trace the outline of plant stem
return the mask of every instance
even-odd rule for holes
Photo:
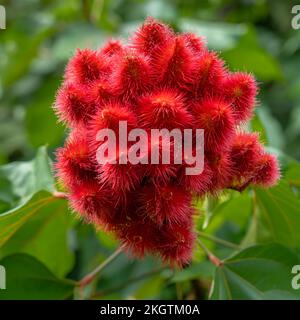
[[[176,288],[177,300],[183,300],[183,291],[182,284],[180,282],[176,282]]]
[[[91,11],[91,21],[95,24],[99,23],[102,13],[104,4],[104,0],[94,0]]]
[[[206,238],[206,239],[216,243],[224,246],[227,247],[235,249],[240,249],[240,246],[231,242],[227,241],[211,235],[209,235],[203,232],[199,231],[197,232],[200,237]]]
[[[200,246],[207,256],[210,261],[215,265],[218,266],[222,266],[223,264],[223,262],[210,251],[202,241],[198,238],[197,241]]]
[[[76,284],[80,287],[83,287],[92,282],[103,269],[107,266],[122,253],[123,249],[123,246],[121,246],[104,261],[90,273],[87,275]]]
[[[89,1],[87,0],[81,0],[81,3],[83,15],[86,20],[86,21],[90,22],[90,8]]]
[[[53,196],[57,198],[66,199],[68,198],[68,194],[63,192],[55,191],[54,193],[53,191]]]

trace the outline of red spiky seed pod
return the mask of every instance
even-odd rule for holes
[[[174,36],[173,32],[171,31],[169,27],[164,24],[157,21],[152,18],[147,18],[143,25],[138,29],[131,41],[131,46],[141,53],[152,58],[157,56],[157,52],[169,42]]]
[[[189,128],[193,121],[192,115],[190,114],[185,105],[185,101],[184,97],[178,90],[170,89],[163,89],[148,95],[146,95],[141,98],[139,102],[139,108],[140,120],[139,122],[142,128],[154,128],[161,129],[165,128],[169,130],[176,129],[180,129]]]
[[[125,49],[122,43],[118,40],[112,40],[114,39],[110,40],[109,40],[100,51],[100,56],[103,56],[104,54],[104,58],[110,57],[108,58],[113,58],[118,55],[122,53]]]
[[[191,261],[195,237],[191,200],[195,196],[216,196],[227,188],[241,191],[250,185],[266,187],[273,186],[279,179],[279,167],[275,157],[266,153],[256,134],[240,132],[240,123],[250,120],[255,106],[257,87],[253,76],[243,72],[231,73],[226,69],[224,62],[217,54],[206,47],[203,39],[191,33],[176,34],[166,25],[149,17],[126,45],[117,40],[110,40],[101,48],[96,51],[88,49],[78,50],[67,66],[63,83],[58,92],[54,108],[58,116],[72,131],[64,147],[58,150],[56,166],[58,177],[68,190],[71,207],[87,220],[106,230],[114,232],[125,248],[135,255],[141,257],[146,253],[155,254],[170,265],[185,266]],[[183,152],[177,145],[184,139],[165,137],[154,137],[152,142],[151,129],[177,129],[182,134],[184,129],[204,129],[204,170],[194,175],[187,175],[187,170],[194,167],[188,160],[196,155]],[[99,136],[101,129],[111,129],[118,140],[120,121],[126,121],[128,133],[133,129],[145,129],[149,136],[143,141],[143,146],[149,146],[145,150],[134,145],[134,141],[127,141],[127,146],[117,140],[115,154],[107,151],[109,141]],[[170,161],[164,164],[165,148],[170,151]],[[133,155],[145,164],[128,162]],[[158,150],[156,163],[152,163],[152,154]],[[198,144],[193,141],[191,147],[195,151]],[[179,153],[182,161],[177,163]]]
[[[250,182],[256,169],[256,163],[258,158],[262,152],[263,148],[259,142],[259,138],[258,134],[254,133],[240,133],[235,135],[230,151],[230,155],[233,167],[234,167],[235,175],[233,176],[232,187],[238,190],[243,190]]]
[[[166,223],[171,225],[184,223],[190,220],[190,216],[192,216],[193,210],[191,207],[191,196],[189,192],[177,186],[169,185],[164,186],[148,186],[144,188],[139,192],[138,197],[138,202],[140,206],[141,215],[145,215],[146,216],[160,226]]]
[[[143,219],[129,221],[121,225],[116,231],[118,236],[125,247],[128,250],[137,256],[142,257],[146,251],[160,256],[163,261],[169,264],[182,267],[190,263],[192,255],[195,239],[195,234],[192,228],[192,217],[185,223],[181,225],[177,225],[172,226],[168,224],[163,225],[158,229],[156,224],[153,221],[143,217]]]
[[[105,78],[109,71],[109,66],[104,59],[100,59],[95,51],[88,49],[80,50],[78,49],[75,55],[70,61],[67,66],[65,76],[65,82],[70,83],[87,84],[93,81]]]
[[[278,181],[280,177],[280,172],[278,162],[275,156],[270,154],[264,153],[262,153],[257,159],[255,175],[252,181],[253,184],[268,188],[274,186]]]
[[[70,193],[69,197],[71,208],[76,212],[80,213],[82,217],[88,221],[93,223],[100,224],[106,223],[110,216],[113,212],[113,203],[110,192],[94,180],[91,180],[87,182],[73,187]]]
[[[137,126],[137,118],[134,112],[131,110],[130,105],[123,105],[118,102],[109,102],[99,107],[97,112],[89,122],[89,128],[88,132],[89,144],[95,158],[97,153],[98,148],[102,145],[103,142],[98,135],[101,129],[111,129],[115,134],[118,140],[120,122],[126,122],[127,130],[129,131]]]
[[[89,93],[89,100],[91,104],[95,106],[95,109],[102,109],[104,105],[110,101],[111,100],[113,100],[113,91],[111,87],[111,84],[106,80],[96,80],[90,84],[88,91]]]
[[[71,133],[63,148],[58,148],[56,157],[57,155],[56,169],[58,178],[68,187],[69,187],[75,184],[81,184],[89,181],[95,179],[96,175],[94,169],[94,164],[91,157],[86,135],[86,131],[77,129]]]
[[[114,69],[112,75],[111,74],[112,87],[116,95],[120,96],[126,100],[130,100],[143,93],[150,86],[151,82],[151,70],[150,66],[149,61],[146,56],[127,49],[120,57],[118,63]]]
[[[158,164],[150,164],[145,170],[145,174],[154,185],[165,185],[169,183],[172,179],[176,177],[179,168],[175,165],[171,164],[166,164],[160,163]]]
[[[204,134],[205,146],[206,150],[214,151],[219,152],[227,148],[230,144],[234,135],[234,119],[230,105],[226,101],[219,98],[208,97],[203,99],[199,102],[194,105],[193,110],[195,122],[195,127],[200,129],[204,129]]]
[[[175,164],[174,158],[176,150],[176,146],[175,142],[167,137],[151,137],[148,142],[148,154],[146,155],[148,164],[145,168],[144,172],[150,182],[157,186],[164,185],[168,184],[171,180],[171,179],[175,178],[177,173],[179,169],[179,165]],[[167,154],[169,157],[169,162],[165,158]]]
[[[229,73],[225,79],[223,85],[224,91],[224,95],[230,102],[232,104],[234,117],[237,123],[248,120],[252,117],[252,115],[255,105],[255,100],[257,93],[257,87],[256,82],[252,75],[242,72],[238,72],[234,73]]]
[[[120,225],[115,229],[116,233],[121,242],[127,251],[135,256],[139,257],[143,257],[145,253],[152,253],[157,254],[158,252],[157,246],[158,244],[160,232],[158,232],[156,224],[150,220],[138,218],[134,220],[128,220],[127,222]]]
[[[163,261],[167,262],[172,265],[178,265],[179,267],[183,267],[189,265],[192,258],[193,250],[194,245],[196,236],[192,228],[192,219],[188,223],[171,227],[165,226],[161,232],[159,240],[161,241],[157,249]]]
[[[214,194],[221,190],[225,188],[229,185],[231,178],[235,173],[234,167],[230,157],[230,154],[227,150],[219,153],[208,152],[206,155],[206,158],[212,171],[212,177],[208,192]]]
[[[95,131],[95,137],[99,130],[107,128],[112,130],[117,133],[118,133],[120,122],[123,121],[127,123],[127,127],[129,130],[137,126],[137,118],[134,112],[131,110],[130,105],[123,105],[118,102],[110,102],[101,106],[101,107],[90,122],[90,130]]]
[[[203,50],[201,55],[197,57],[195,69],[193,77],[193,81],[189,88],[192,97],[197,100],[206,96],[218,95],[221,86],[224,78],[226,74],[226,69],[225,69],[223,60],[220,59],[214,51]]]
[[[65,123],[71,127],[75,127],[79,125],[86,124],[91,117],[95,113],[95,108],[86,94],[87,90],[88,90],[85,86],[72,84],[68,84],[60,88],[57,94],[56,101],[54,108],[56,113],[61,121]]]
[[[97,171],[99,175],[100,182],[111,189],[113,194],[118,198],[126,198],[126,193],[135,189],[141,182],[143,178],[143,171],[141,165],[134,165],[129,162],[125,164],[120,160],[121,156],[124,160],[127,156],[129,150],[119,150],[118,145],[115,160],[110,158],[108,163],[101,164],[97,166]]]
[[[210,186],[213,174],[213,172],[210,167],[208,163],[208,161],[204,162],[204,167],[202,172],[196,175],[187,175],[185,171],[187,167],[193,167],[193,166],[185,164],[184,165],[181,170],[180,175],[180,184],[184,186],[184,188],[190,191],[197,196],[204,196],[205,194],[208,190]]]
[[[161,84],[161,83],[170,85],[178,87],[184,89],[192,82],[196,64],[193,51],[186,45],[184,38],[177,36],[177,37],[168,42],[157,52],[157,56],[155,59],[155,71],[154,76],[157,83]]]
[[[193,53],[200,56],[206,48],[206,46],[204,38],[196,36],[195,34],[191,33],[185,33],[181,35],[185,41],[187,46],[193,51]]]

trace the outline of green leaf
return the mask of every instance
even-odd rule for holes
[[[0,261],[0,264],[5,267],[7,276],[6,281],[6,290],[0,290],[0,299],[3,300],[15,299],[22,300],[51,300],[58,299],[56,300],[66,299],[71,297],[74,289],[75,283],[70,280],[62,280],[56,277],[40,262],[36,259],[28,255],[22,254],[17,254],[6,257]]]
[[[282,73],[279,66],[277,61],[271,56],[261,48],[238,47],[231,50],[225,51],[222,55],[225,60],[229,65],[230,69],[237,71],[237,70],[242,71],[250,72],[260,79],[265,81],[276,80],[280,79],[282,77]]]
[[[299,263],[298,257],[289,249],[278,244],[271,244],[267,245],[263,245],[250,247],[238,253],[225,261],[223,265],[217,268],[211,295],[211,299],[229,300],[234,299],[265,299],[278,298],[279,294],[281,298],[289,299],[291,296],[300,298],[299,293],[292,289],[291,283],[292,277],[291,270],[293,266]]]
[[[118,242],[114,234],[104,231],[103,232],[99,231],[97,233],[97,237],[102,245],[107,248],[110,249],[114,248],[117,246]]]
[[[213,266],[209,261],[203,261],[199,263],[193,263],[192,265],[185,269],[180,271],[175,271],[175,273],[171,280],[171,282],[179,282],[186,281],[198,278],[204,279],[202,278],[212,278],[214,274],[215,268],[214,264]]]
[[[27,72],[30,67],[32,61],[36,56],[38,54],[39,48],[44,41],[55,33],[56,27],[48,26],[35,34],[18,36],[16,44],[17,48],[13,52],[8,61],[9,61],[3,69],[1,73],[2,82],[4,87],[10,86]]]
[[[258,219],[259,223],[258,232],[258,242],[269,241],[275,241],[290,246],[295,247],[295,246],[299,247],[300,243],[300,201],[292,191],[285,181],[281,181],[276,187],[269,189],[255,189],[256,199],[259,212]]]
[[[257,110],[256,109],[255,114],[250,123],[251,130],[254,132],[259,132],[260,136],[260,139],[263,143],[268,144],[268,136],[265,128],[261,118],[259,115]]]
[[[179,19],[178,25],[181,31],[187,32],[191,32],[195,33],[199,36],[203,36],[207,41],[209,48],[216,50],[222,50],[234,48],[237,44],[240,38],[246,33],[247,29],[246,25],[240,24],[219,23],[209,22],[202,23],[196,20],[188,19]]]
[[[264,132],[267,136],[267,140],[264,140],[264,136],[261,136],[262,141],[275,148],[281,149],[284,145],[284,136],[279,121],[274,118],[271,114],[270,109],[266,106],[262,105],[257,108],[257,114],[264,127]],[[261,132],[260,129],[259,132]]]
[[[52,173],[51,162],[48,156],[46,147],[41,147],[38,151],[36,156],[33,160],[25,162],[14,162],[0,167],[0,194],[4,191],[11,201],[15,200],[16,203],[11,203],[12,205],[26,202],[35,192],[42,190],[46,190],[52,193],[55,189],[54,185],[55,183]]]
[[[64,61],[70,58],[74,53],[77,48],[83,49],[86,48],[92,48],[96,49],[98,47],[103,43],[104,39],[103,33],[101,31],[90,24],[76,23],[69,24],[67,28],[65,28],[64,32],[59,33],[58,37],[54,42],[51,52],[52,58],[57,61]]]
[[[35,147],[46,144],[52,147],[56,147],[61,141],[64,135],[64,130],[63,125],[59,124],[56,116],[52,108],[54,101],[55,94],[60,82],[59,77],[53,76],[46,81],[37,91],[33,98],[27,107],[26,115],[25,120],[26,126],[26,130],[30,143]]]
[[[245,71],[253,73],[257,77],[262,80],[266,81],[277,80],[281,80],[283,77],[281,68],[279,64],[276,59],[265,50],[258,42],[256,33],[254,29],[249,28],[247,33],[244,34],[240,39],[239,43],[233,48],[222,52],[222,56],[228,64],[230,68],[234,70]]]
[[[71,217],[68,212],[67,204],[65,200],[55,198],[45,192],[38,192],[27,204],[10,211],[4,215],[0,215],[0,258],[11,254],[20,252],[27,253],[38,258],[42,262],[54,273],[59,276],[63,276],[70,271],[74,261],[73,253],[70,249],[68,237],[71,221]]]
[[[287,169],[285,174],[285,178],[290,184],[295,186],[300,187],[300,163],[296,161],[292,161],[294,162],[290,163]]]
[[[215,210],[219,203],[219,200],[216,198],[211,197],[207,197],[205,200],[205,216],[202,229],[206,229],[207,228],[213,216]]]
[[[137,289],[134,295],[135,299],[141,300],[142,299],[150,299],[154,297],[161,291],[161,287],[162,287],[165,281],[164,280],[160,275],[158,275],[150,278],[145,281],[144,282],[141,286],[141,287]]]
[[[0,258],[15,253],[22,252],[30,254],[36,257],[44,263],[51,271],[60,276],[64,275],[69,272],[73,264],[73,255],[69,245],[69,231],[71,223],[66,201],[53,197],[54,185],[54,180],[52,176],[51,164],[47,155],[46,148],[42,147],[38,152],[36,158],[27,162],[18,162],[0,167],[1,178],[5,178],[0,185],[2,193],[2,197],[8,200],[13,207],[0,215]]]
[[[251,212],[251,198],[248,192],[246,191],[242,194],[236,191],[231,191],[229,199],[214,208],[213,215],[210,223],[206,230],[210,234],[214,233],[225,223],[229,221],[236,226],[237,230],[242,230],[247,224],[249,216]]]
[[[52,195],[47,192],[41,191],[34,195],[27,203],[19,205],[15,208],[8,211],[0,215],[0,247],[13,236],[15,232],[27,222],[29,218],[30,218],[44,206],[49,203],[53,202],[55,199]]]

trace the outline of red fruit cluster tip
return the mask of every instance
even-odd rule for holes
[[[241,131],[241,124],[250,120],[256,103],[257,85],[252,75],[242,72],[230,73],[215,52],[208,50],[202,38],[190,33],[176,34],[166,25],[149,17],[126,45],[116,40],[109,41],[99,50],[78,50],[67,66],[64,81],[58,92],[54,108],[58,116],[71,130],[64,146],[58,150],[56,166],[58,176],[68,190],[71,207],[89,221],[115,233],[121,243],[136,256],[141,256],[145,253],[157,254],[165,261],[181,266],[187,264],[191,260],[194,241],[193,218],[194,212],[191,202],[194,196],[214,195],[227,188],[242,190],[250,184],[269,187],[276,183],[280,175],[276,158],[265,151],[259,140],[258,135]],[[186,176],[185,171],[186,164],[148,164],[111,164],[99,165],[96,160],[96,152],[101,143],[96,140],[98,130],[108,128],[117,132],[119,121],[127,121],[129,129],[137,128],[150,129],[204,129],[205,153],[204,172],[195,176]]]

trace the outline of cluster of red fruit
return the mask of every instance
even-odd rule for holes
[[[179,265],[184,265],[191,260],[194,239],[192,198],[196,196],[215,195],[220,191],[227,188],[242,190],[250,184],[268,187],[274,185],[280,176],[276,157],[265,152],[256,134],[243,131],[246,122],[250,120],[256,103],[257,85],[252,75],[242,72],[230,73],[215,52],[208,50],[202,38],[190,33],[176,34],[164,24],[149,17],[125,46],[119,41],[108,41],[104,47],[98,50],[78,50],[67,66],[64,81],[57,95],[55,109],[61,121],[65,122],[71,131],[64,147],[58,150],[56,168],[59,177],[68,190],[71,207],[89,221],[109,231],[113,231],[122,244],[135,255],[141,256],[146,252],[157,254],[164,260]],[[126,121],[129,128],[141,128],[148,130],[155,128],[204,129],[205,153],[205,164],[203,173],[193,176],[186,175],[184,170],[187,165],[161,164],[155,165],[109,164],[99,165],[96,160],[96,152],[101,143],[95,139],[99,129],[108,128],[118,132],[119,121]]]

